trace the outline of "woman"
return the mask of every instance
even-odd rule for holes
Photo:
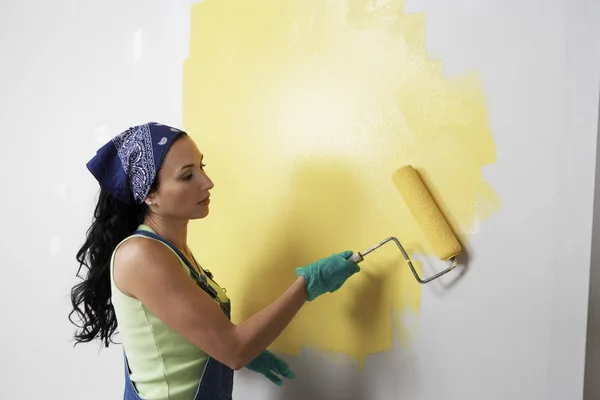
[[[357,264],[346,259],[353,253],[346,251],[296,269],[297,278],[276,301],[238,325],[230,322],[230,302],[225,292],[197,262],[187,244],[187,228],[189,220],[205,218],[209,212],[210,194],[213,184],[204,169],[203,156],[189,136],[183,131],[155,122],[132,127],[118,135],[98,150],[86,166],[100,184],[100,193],[86,241],[77,254],[81,269],[85,264],[88,274],[71,292],[74,311],[82,320],[81,330],[75,335],[76,342],[89,342],[98,338],[108,347],[117,326],[123,342],[125,373],[124,400],[152,400],[231,399],[234,371],[245,367],[262,374],[278,385],[282,384],[281,377],[294,378],[285,362],[266,349],[280,334],[304,304],[327,292],[334,292],[352,275],[360,270]]]

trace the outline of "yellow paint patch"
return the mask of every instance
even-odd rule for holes
[[[398,236],[409,253],[434,254],[391,181],[392,172],[404,164],[414,164],[453,228],[464,232],[498,208],[499,200],[482,177],[481,166],[495,162],[494,143],[489,131],[485,101],[478,74],[472,73],[450,79],[443,77],[442,62],[429,60],[425,51],[424,14],[403,15],[402,2],[319,0],[209,0],[193,5],[190,58],[186,60],[184,75],[184,125],[205,155],[208,173],[215,182],[209,218],[190,227],[191,241],[202,263],[213,271],[232,299],[234,321],[241,321],[276,299],[295,279],[294,268],[343,250],[363,250],[389,236]],[[400,312],[418,313],[421,290],[396,247],[390,244],[371,254],[361,265],[363,269],[335,294],[328,294],[306,305],[271,348],[297,356],[302,346],[353,356],[361,366],[368,355],[392,348],[392,328]],[[401,328],[403,343],[408,343],[409,333]]]

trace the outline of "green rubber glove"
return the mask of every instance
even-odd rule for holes
[[[277,375],[280,375],[288,379],[293,379],[297,376],[290,370],[288,365],[285,361],[269,351],[265,350],[246,366],[246,368],[258,373],[262,374],[272,382],[278,386],[282,386],[284,381]]]
[[[302,267],[296,268],[297,275],[304,277],[307,286],[308,296],[308,300],[310,301],[327,292],[333,292],[339,289],[348,278],[354,274],[360,271],[360,267],[354,262],[347,260],[353,253],[352,251],[344,251]]]

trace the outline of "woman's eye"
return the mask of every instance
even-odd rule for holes
[[[188,174],[184,176],[181,178],[184,180],[190,180],[192,176],[192,174]]]

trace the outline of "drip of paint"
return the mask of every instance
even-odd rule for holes
[[[488,123],[484,97],[478,74],[470,73],[450,79],[443,77],[441,62],[429,60],[425,51],[424,14],[403,14],[402,2],[352,2],[316,0],[255,0],[209,0],[193,5],[190,57],[186,60],[184,75],[184,125],[205,155],[208,173],[215,182],[209,218],[190,227],[191,242],[232,298],[234,321],[243,320],[276,299],[295,279],[294,268],[343,249],[362,250],[388,236],[398,236],[410,254],[434,254],[391,181],[391,173],[405,163],[414,165],[461,241],[499,207],[499,198],[483,178],[480,168],[495,161],[495,150]],[[421,287],[413,278],[400,253],[392,246],[381,248],[362,263],[362,272],[347,282],[342,289],[306,305],[271,348],[297,356],[304,345],[326,353],[346,353],[362,365],[369,354],[390,350],[398,314],[418,316]],[[410,344],[411,327],[400,325],[401,343]]]

